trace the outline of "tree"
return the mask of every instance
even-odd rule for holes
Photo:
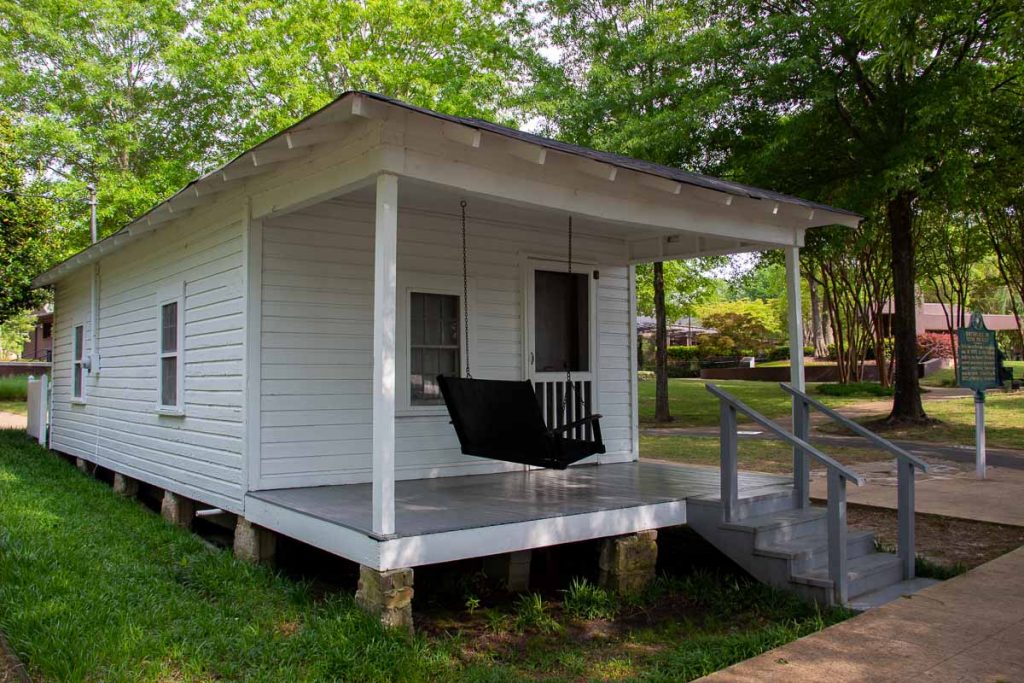
[[[23,347],[35,325],[35,317],[26,311],[10,317],[0,324],[0,360],[6,360],[10,357],[20,357]]]
[[[30,289],[30,284],[33,277],[54,263],[62,254],[62,235],[53,229],[53,220],[56,212],[53,204],[35,193],[33,187],[27,187],[15,151],[14,133],[9,118],[0,112],[0,191],[0,245],[0,325],[26,310],[40,306],[45,301],[46,293]]]
[[[654,315],[656,322],[655,344],[656,374],[656,392],[655,419],[659,422],[671,421],[668,399],[667,326],[669,320],[674,321],[683,316],[694,316],[698,306],[712,298],[717,291],[717,283],[709,274],[710,269],[722,262],[720,258],[680,260],[638,265],[636,270],[637,310],[641,315]]]
[[[950,344],[954,347],[957,328],[966,326],[969,319],[968,308],[974,275],[979,264],[990,255],[992,247],[984,231],[973,216],[959,212],[945,210],[941,207],[922,216],[920,240],[921,274],[930,286],[929,291],[943,307]],[[954,363],[958,362],[954,353]]]
[[[973,141],[970,128],[979,111],[993,106],[993,101],[1011,97],[1005,70],[1009,37],[1019,37],[1015,4],[998,0],[990,3],[952,1],[910,3],[885,0],[866,4],[842,1],[765,3],[752,1],[718,4],[710,30],[723,39],[715,57],[719,68],[708,78],[716,83],[729,79],[738,93],[730,120],[743,132],[733,149],[733,168],[745,178],[883,216],[888,235],[893,287],[896,378],[894,403],[889,421],[915,421],[925,419],[916,374],[914,291],[917,278],[915,226],[921,202],[940,196],[963,198],[968,192]]]
[[[18,114],[13,122],[23,142],[24,168],[32,180],[48,183],[52,192],[78,196],[90,181],[98,187],[100,234],[109,234],[195,177],[332,100],[345,89],[368,89],[447,112],[513,120],[518,95],[535,54],[525,10],[514,0],[404,0],[295,0],[213,0],[195,3],[161,0],[0,0],[0,98]]]
[[[739,300],[735,301],[719,302],[700,307],[700,317],[704,326],[715,329],[716,333],[703,344],[718,351],[757,355],[764,352],[776,344],[783,335],[775,309],[769,303],[759,300]]]

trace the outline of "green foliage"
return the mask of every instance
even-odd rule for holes
[[[0,360],[5,360],[8,355],[20,356],[24,345],[35,326],[35,317],[29,313],[23,312],[8,317],[6,321],[0,323]]]
[[[712,259],[693,259],[689,260],[664,261],[663,266],[663,275],[665,286],[665,300],[666,322],[671,323],[684,316],[693,316],[699,306],[715,299],[718,291],[718,282],[709,272],[719,261]],[[640,315],[654,316],[654,302],[653,265],[646,263],[636,266],[637,310]]]
[[[28,375],[13,375],[15,376],[0,377],[0,401],[27,401],[27,381]]]
[[[876,382],[854,382],[850,383],[827,383],[818,385],[816,389],[817,393],[828,396],[835,396],[848,397],[859,396],[882,397],[889,397],[893,395],[893,388],[890,386],[883,386]]]
[[[594,585],[584,578],[574,578],[565,592],[563,606],[566,612],[574,618],[591,620],[596,619],[614,619],[619,610],[617,602],[612,594],[605,590]]]
[[[773,361],[790,360],[790,349],[788,345],[782,345],[772,348],[767,354],[767,361]],[[813,356],[815,352],[814,346],[808,346],[803,348],[803,352],[805,356]]]
[[[562,626],[547,613],[547,605],[540,594],[533,593],[522,594],[516,601],[514,627],[517,631],[522,632],[530,630],[542,633],[551,633],[561,630]]]
[[[776,312],[771,305],[759,300],[738,300],[707,305],[700,309],[700,318],[705,326],[717,330],[716,334],[705,335],[701,338],[700,345],[705,357],[712,355],[733,355],[745,353],[759,354],[771,346],[782,334]]]
[[[700,359],[699,347],[693,346],[679,345],[681,346],[671,346],[667,347],[667,354],[670,359],[676,361],[694,361]]]

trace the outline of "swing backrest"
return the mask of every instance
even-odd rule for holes
[[[499,458],[503,455],[516,462],[522,462],[524,456],[530,459],[549,457],[552,446],[551,439],[541,413],[531,380],[512,381],[446,377],[438,377],[439,385],[464,453],[479,454]]]

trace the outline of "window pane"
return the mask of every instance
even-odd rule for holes
[[[84,326],[76,326],[74,330],[74,349],[73,347],[74,360],[81,360],[83,356]]]
[[[536,270],[534,300],[535,370],[541,372],[564,372],[567,368],[573,371],[589,371],[589,275],[585,273],[567,273]]]
[[[173,352],[177,351],[177,328],[178,306],[177,302],[172,302],[162,306],[161,339],[161,351],[165,353]]]
[[[458,376],[460,360],[460,299],[455,295],[412,293],[410,300],[410,396],[412,405],[434,405],[443,403],[436,377],[440,374]]]
[[[177,357],[167,357],[161,359],[161,404],[167,406],[177,406]]]
[[[82,397],[83,371],[83,367],[79,362],[73,365],[73,397]]]

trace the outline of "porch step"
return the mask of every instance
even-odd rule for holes
[[[777,491],[741,499],[742,511],[746,516],[729,522],[722,522],[723,512],[720,499],[708,496],[687,509],[688,524],[757,579],[779,588],[790,590],[810,599],[826,604],[833,604],[835,593],[828,571],[827,509],[820,507],[800,507],[791,491]],[[848,529],[846,550],[847,572],[847,604],[853,607],[863,608],[880,604],[930,584],[926,581],[903,581],[901,561],[895,554],[876,552],[874,534],[862,530]]]
[[[899,558],[895,554],[876,552],[855,558],[848,558],[847,570],[848,584],[848,599],[852,599],[898,583],[902,580],[902,571]],[[792,582],[832,589],[832,582],[828,575],[828,568],[826,566],[792,575]]]
[[[754,554],[767,557],[772,557],[790,560],[794,572],[814,569],[828,565],[828,540],[826,534],[813,534],[815,535],[766,544],[755,543]],[[850,529],[847,536],[847,561],[875,552],[873,532]]]
[[[848,606],[856,610],[862,611],[880,606],[911,595],[927,587],[937,584],[939,580],[924,578],[916,578],[902,581],[859,596],[849,601]]]

